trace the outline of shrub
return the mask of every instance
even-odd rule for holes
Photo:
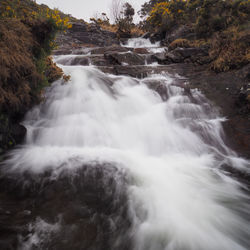
[[[250,32],[250,31],[241,31],[236,27],[234,26],[229,29],[225,31],[220,35],[217,34],[212,40],[212,47],[210,53],[211,56],[214,60],[211,65],[211,69],[217,72],[227,71],[233,69],[239,68],[245,65],[250,62],[249,57]]]

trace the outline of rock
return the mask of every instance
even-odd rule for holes
[[[137,54],[128,52],[130,53],[108,53],[104,54],[105,59],[108,60],[109,63],[115,65],[125,65],[123,64],[132,65],[144,65],[145,63],[145,58]]]
[[[88,27],[87,29],[87,24],[85,23],[78,23],[74,22],[76,23],[72,23],[72,26],[71,31],[75,33],[76,32],[80,32],[87,31]]]
[[[176,53],[176,51],[171,51],[173,52],[166,53],[165,57],[166,55],[166,58],[164,62],[163,60],[164,64],[171,63],[180,63],[184,62],[185,57],[184,59],[180,54]]]
[[[192,48],[175,48],[177,49],[173,50],[173,53],[178,54],[185,59],[187,58],[191,58],[192,56],[192,58],[204,56],[208,56],[208,51],[205,50],[207,49],[198,48],[194,47]]]
[[[12,136],[17,144],[22,143],[26,135],[27,131],[27,130],[23,125],[19,124],[15,124],[11,126],[11,132]]]
[[[146,77],[150,74],[156,74],[164,72],[172,74],[175,74],[175,70],[169,66],[172,66],[170,65],[160,65],[156,67],[154,66],[138,65],[140,66],[129,66],[131,65],[125,66],[117,65],[112,69],[114,70],[113,73],[119,75],[127,75],[132,77],[139,78],[141,79]],[[107,73],[107,68],[106,71]]]
[[[166,33],[165,40],[166,43],[168,44],[174,41],[174,40],[182,38],[189,39],[193,36],[194,36],[194,34],[192,30],[189,26],[185,25],[181,25],[181,26],[172,28],[172,32],[168,33]]]
[[[136,48],[132,51],[135,53],[140,54],[149,54],[148,50],[145,48]]]
[[[89,58],[84,56],[84,57],[82,56],[78,56],[74,58],[70,63],[70,65],[80,65],[84,66],[89,65]]]
[[[118,45],[114,45],[112,46],[102,47],[91,50],[91,54],[102,54],[114,52],[128,52],[129,50],[129,49]]]
[[[167,60],[166,53],[162,52],[163,53],[157,53],[151,56],[153,60],[157,61],[159,64],[167,64]]]
[[[151,35],[151,33],[149,32],[147,32],[143,34],[142,37],[143,38],[145,39],[149,39]]]
[[[151,34],[150,38],[149,38],[152,43],[154,43],[158,41],[160,41],[164,38],[162,34],[156,33],[152,33],[154,34]]]
[[[20,238],[19,244],[22,240],[27,241],[37,232],[38,238],[42,230],[36,230],[36,226],[32,228],[33,222],[45,222],[52,225],[59,222],[60,226],[58,234],[45,234],[51,237],[43,238],[42,249],[111,249],[115,240],[119,239],[119,236],[129,232],[131,228],[131,223],[127,208],[127,177],[126,173],[116,166],[106,163],[101,164],[79,165],[79,168],[73,171],[65,169],[59,173],[56,179],[52,178],[54,172],[49,170],[45,173],[38,174],[32,173],[10,173],[1,177],[0,185],[1,205],[4,207],[3,212],[11,207],[11,215],[6,218],[0,215],[0,249],[17,249],[14,240]],[[123,237],[118,242],[117,249],[132,249],[127,247],[129,239]],[[19,210],[14,211],[15,207]],[[119,228],[122,223],[123,226]]]
[[[89,60],[91,64],[91,65],[100,66],[108,66],[112,65],[105,57],[104,55],[93,55],[92,57],[92,54],[89,58]]]
[[[57,35],[56,41],[59,46],[59,50],[63,50],[67,47],[66,52],[69,47],[85,44],[87,44],[90,46],[110,46],[114,44],[119,44],[119,41],[116,33],[104,30],[102,30],[99,26],[94,24],[89,24],[91,25],[81,22],[76,22],[72,24],[72,28],[66,31],[68,32],[64,33],[61,33]]]
[[[167,53],[158,53],[154,55],[151,56],[155,59],[156,59],[159,64],[182,63],[185,62],[190,62],[202,64],[209,63],[211,60],[209,56],[208,55],[208,50],[205,48],[179,48],[179,47]]]

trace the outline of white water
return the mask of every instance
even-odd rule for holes
[[[131,40],[130,38],[124,46],[130,48],[153,48],[160,47],[160,42],[157,42],[153,44],[150,41],[150,39],[140,38],[132,38]]]
[[[243,186],[225,173],[221,167],[225,164],[249,173],[249,162],[240,158],[223,143],[221,123],[223,119],[204,101],[204,97],[197,91],[192,92],[195,103],[185,94],[183,89],[172,85],[175,79],[167,75],[155,75],[140,81],[127,77],[117,77],[104,74],[92,67],[62,66],[65,73],[71,75],[71,82],[62,85],[60,81],[55,82],[47,93],[46,102],[29,113],[24,123],[28,130],[26,144],[11,153],[11,157],[6,163],[11,170],[21,172],[27,170],[39,173],[52,166],[57,173],[58,168],[74,168],[71,159],[91,164],[93,162],[108,162],[125,169],[132,177],[133,181],[129,187],[131,217],[133,218],[133,228],[131,232],[134,239],[134,249],[140,250],[248,250],[249,246],[250,227],[243,215],[249,214],[249,208],[246,201],[247,197],[241,190]],[[147,82],[158,81],[167,87],[168,97],[167,101],[163,101],[157,93],[147,87]]]
[[[150,39],[140,38],[131,38],[133,39],[129,39],[124,45],[121,45],[128,48],[145,48],[147,49],[149,53],[161,53],[166,51],[167,49],[168,48],[160,47],[160,42],[151,43]]]

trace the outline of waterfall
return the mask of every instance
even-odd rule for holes
[[[51,171],[50,179],[54,181],[66,170],[68,175],[73,174],[84,165],[91,168],[106,166],[105,173],[116,180],[117,189],[115,193],[126,192],[126,209],[130,223],[124,234],[117,237],[110,249],[116,249],[125,234],[132,242],[128,249],[143,250],[244,250],[250,249],[249,234],[250,236],[248,194],[243,190],[247,188],[229,173],[224,166],[228,166],[243,173],[249,173],[249,161],[240,157],[225,144],[222,124],[225,120],[219,113],[198,90],[191,90],[189,94],[181,87],[174,84],[179,77],[164,73],[150,75],[143,79],[137,79],[126,76],[117,76],[103,73],[93,66],[68,66],[66,62],[72,60],[73,55],[60,56],[61,66],[66,74],[71,75],[71,80],[65,84],[62,79],[57,81],[46,91],[45,101],[28,113],[23,123],[28,132],[25,143],[11,152],[5,163],[6,173],[21,176],[25,181],[25,174],[38,175]],[[20,249],[45,249],[44,241],[56,234],[63,232],[62,218],[50,224],[38,218],[30,224],[33,230],[27,241],[20,243]],[[149,47],[142,44],[140,40],[129,41],[130,46]],[[164,93],[159,93],[152,86],[156,82],[164,88]],[[112,224],[114,228],[119,228],[119,224],[114,218]],[[126,176],[126,180],[121,182],[121,175]],[[102,182],[109,188],[109,182]]]

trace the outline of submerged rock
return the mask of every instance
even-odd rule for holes
[[[8,218],[12,218],[15,220],[9,220],[8,225],[0,223],[0,245],[1,249],[17,249],[17,245],[23,249],[31,249],[35,246],[41,249],[67,249],[71,248],[78,249],[127,249],[131,242],[126,235],[131,224],[127,208],[127,193],[126,189],[127,177],[124,172],[109,164],[105,164],[99,165],[84,165],[72,170],[63,170],[55,177],[52,169],[42,174],[27,173],[6,175],[0,177],[1,197],[8,193],[7,199],[1,198],[1,204],[10,209],[11,213]],[[12,205],[17,204],[17,199],[21,205],[13,209]],[[37,239],[34,246],[32,240],[35,237]],[[20,229],[15,228],[18,220]],[[4,221],[0,213],[0,222]],[[3,233],[7,235],[9,237],[4,237]],[[114,242],[118,243],[114,247]]]

